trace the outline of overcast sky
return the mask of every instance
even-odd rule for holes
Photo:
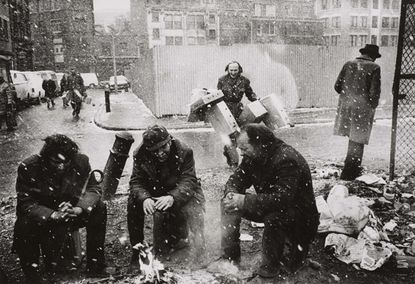
[[[120,15],[129,15],[130,5],[130,0],[94,0],[94,4],[95,24],[108,25],[113,23],[115,18]]]

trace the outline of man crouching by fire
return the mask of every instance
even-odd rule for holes
[[[86,227],[87,237],[86,243],[88,272],[94,275],[106,274],[106,267],[104,259],[104,249],[107,215],[106,205],[101,199],[101,189],[94,175],[92,175],[88,157],[80,153],[77,144],[68,137],[60,134],[54,134],[46,138],[40,153],[27,158],[19,165],[16,184],[17,198],[17,206],[16,210],[17,218],[14,229],[14,241],[13,248],[18,254],[22,268],[28,283],[45,283],[39,270],[40,248],[42,253],[46,270],[53,273],[65,271],[65,264],[72,265],[74,259],[65,259],[65,246],[71,233],[81,227]]]
[[[153,215],[154,224],[153,231],[154,252],[156,256],[165,255],[182,248],[193,245],[195,259],[202,256],[205,250],[204,227],[204,208],[205,198],[195,172],[195,164],[192,150],[187,146],[177,139],[173,138],[163,126],[154,125],[146,129],[143,134],[142,144],[134,151],[134,163],[130,183],[130,192],[128,202],[128,210],[127,217],[130,242],[133,247],[144,241],[144,215]],[[130,269],[134,271],[140,269],[139,258],[139,251],[133,248]]]
[[[268,278],[273,278],[279,275],[285,242],[288,240],[291,246],[286,265],[289,270],[296,271],[301,265],[307,255],[310,244],[316,234],[319,221],[319,216],[316,206],[309,166],[304,158],[293,148],[277,138],[271,130],[264,125],[254,124],[249,124],[243,128],[237,140],[237,146],[241,151],[243,158],[241,163],[228,180],[225,187],[224,197],[221,202],[222,222],[222,245],[223,255],[219,260],[211,264],[209,268],[210,271],[226,266],[229,261],[238,264],[241,257],[241,252],[239,236],[241,218],[257,222],[263,222],[265,226],[262,243],[262,262],[256,272],[259,277]],[[246,194],[246,190],[253,185],[257,194]]]

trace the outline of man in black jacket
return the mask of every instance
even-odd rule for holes
[[[63,267],[61,263],[64,243],[69,233],[77,228],[86,227],[87,235],[87,270],[94,274],[103,272],[105,267],[104,254],[104,246],[107,215],[106,206],[101,200],[101,189],[94,176],[90,174],[91,169],[88,157],[80,153],[77,144],[65,135],[56,134],[46,137],[44,145],[39,154],[27,158],[19,165],[16,184],[17,198],[17,206],[16,210],[17,218],[14,229],[14,237],[13,250],[18,254],[23,271],[29,283],[42,283],[42,278],[39,272],[39,266],[40,246],[47,270],[56,271]]]
[[[163,126],[154,125],[148,128],[143,134],[143,142],[134,154],[134,164],[130,182],[130,193],[128,203],[128,227],[131,246],[144,242],[144,215],[154,215],[153,235],[154,246],[156,254],[166,254],[172,249],[183,247],[190,241],[194,246],[196,258],[202,255],[205,247],[204,234],[204,207],[205,199],[199,182],[196,176],[193,152],[189,147],[171,136]],[[133,270],[139,267],[139,257],[138,250],[133,249],[131,262]]]
[[[277,138],[272,131],[263,125],[255,124],[248,124],[242,131],[237,141],[243,157],[242,162],[226,183],[224,197],[221,202],[222,220],[222,240],[223,258],[237,263],[240,261],[241,251],[239,238],[240,234],[239,230],[242,217],[252,221],[265,223],[262,245],[262,263],[256,273],[261,277],[270,278],[278,276],[285,243],[287,239],[291,245],[291,253],[286,264],[291,271],[298,269],[307,255],[309,246],[317,231],[319,220],[319,215],[316,207],[310,171],[307,163],[303,157],[293,148]],[[254,186],[256,194],[247,194],[246,191],[250,186]]]

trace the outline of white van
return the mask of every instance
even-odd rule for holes
[[[45,92],[42,87],[43,80],[41,74],[38,72],[24,71],[26,72],[23,72],[26,76],[28,80],[29,87],[30,93],[30,100],[37,104],[40,104],[41,100],[45,97]]]
[[[11,78],[12,78],[12,82],[16,90],[17,98],[19,102],[29,102],[30,100],[30,93],[29,84],[28,80],[26,76],[23,72],[14,70],[10,70]]]
[[[93,89],[99,86],[97,75],[94,73],[80,73],[81,76],[84,82],[84,86],[87,88]]]

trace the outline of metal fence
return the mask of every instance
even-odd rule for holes
[[[359,55],[359,47],[349,47],[259,44],[243,44],[245,45],[222,46],[161,46],[153,48],[154,80],[155,88],[153,113],[157,116],[177,114],[187,114],[192,88],[216,88],[218,78],[223,75],[226,64],[232,60],[238,61],[243,67],[245,76],[249,78],[254,91],[261,97],[274,93],[281,95],[286,106],[290,108],[335,107],[337,103],[337,96],[332,87],[343,64]],[[392,104],[392,86],[396,54],[396,47],[381,47],[380,51],[383,57],[377,60],[382,69],[382,83],[381,104]]]
[[[415,168],[415,37],[415,1],[406,1],[402,1],[400,26],[395,74],[393,88],[393,111],[392,132],[390,176],[393,180],[396,169],[413,172]]]

